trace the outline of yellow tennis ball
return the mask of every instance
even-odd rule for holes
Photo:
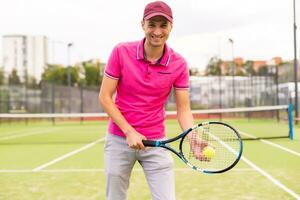
[[[203,154],[206,158],[211,159],[214,157],[215,153],[215,149],[214,148],[210,146],[206,146],[203,150]]]

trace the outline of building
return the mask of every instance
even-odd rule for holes
[[[48,46],[47,37],[43,36],[38,36],[16,35],[4,35],[2,41],[3,67],[3,71],[7,77],[11,73],[13,69],[17,69],[17,73],[20,78],[21,82],[25,82],[25,80],[32,77],[36,79],[36,81],[40,81],[42,72],[43,72],[45,66],[48,61]]]
[[[260,69],[260,68],[270,65],[267,63],[271,62],[275,64],[273,65],[280,65],[282,62],[282,58],[280,57],[275,57],[270,60],[271,61],[261,60],[250,60],[248,61],[252,61],[252,67],[255,73],[258,73]],[[244,59],[240,57],[238,57],[234,59],[235,75],[238,75],[243,74],[244,70],[244,66],[247,61],[244,61]],[[232,61],[223,61],[221,64],[221,71],[223,75],[232,75],[232,69],[233,65]]]

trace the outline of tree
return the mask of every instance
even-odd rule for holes
[[[34,89],[38,88],[38,86],[36,78],[33,76],[28,76],[27,87],[30,88]]]
[[[245,76],[245,73],[243,69],[241,67],[236,73],[235,75],[238,76]]]
[[[54,65],[48,64],[47,67],[42,75],[42,81],[49,82],[54,82],[58,84],[62,84],[63,82],[63,67],[59,65]]]
[[[42,81],[49,82],[55,82],[56,84],[67,85],[68,85],[68,68],[66,68],[60,65],[54,65],[48,64],[46,69],[42,75]],[[79,79],[78,69],[74,67],[70,67],[71,79],[71,85],[76,85],[74,84],[78,83]]]
[[[255,75],[256,73],[253,66],[254,66],[254,62],[250,60],[247,60],[243,65],[243,67],[245,71],[246,75]]]
[[[217,57],[212,57],[209,61],[209,62],[206,68],[205,73],[207,75],[220,75],[221,73],[221,68],[222,60]]]
[[[20,79],[17,73],[17,70],[15,69],[13,69],[11,74],[9,76],[9,80],[8,80],[10,85],[20,85],[21,83]]]
[[[83,63],[83,65],[85,73],[85,82],[86,86],[99,86],[100,84],[100,68],[97,64],[91,63]]]
[[[70,67],[71,82],[71,86],[73,86],[79,83],[79,75],[78,70],[79,72],[78,68],[74,67]],[[68,85],[68,68],[63,68],[63,83],[64,85]]]
[[[267,76],[269,72],[268,67],[267,65],[263,65],[265,66],[261,66],[258,71],[258,75],[265,76]]]
[[[0,85],[3,85],[4,83],[4,78],[5,80],[4,73],[0,68]]]

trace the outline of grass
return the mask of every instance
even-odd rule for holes
[[[31,170],[46,163],[81,147],[99,138],[104,138],[106,131],[106,122],[85,122],[81,124],[77,122],[71,122],[67,124],[59,124],[52,126],[51,122],[31,123],[22,123],[0,124],[0,200],[28,200],[43,199],[47,200],[94,199],[105,199],[105,184],[103,156],[103,142],[58,162],[38,172],[32,172]],[[189,169],[178,159],[174,157],[175,166],[176,192],[177,199],[191,200],[246,199],[272,199],[296,199],[242,161],[231,171],[217,175],[208,175],[199,173]],[[258,140],[244,142],[244,156],[257,166],[266,172],[300,196],[299,173],[300,157],[264,143]],[[287,124],[261,120],[233,120],[228,122],[241,131],[260,136],[271,134],[285,134],[288,129]],[[137,163],[132,174],[128,196],[128,200],[152,199],[144,174]],[[300,151],[299,138],[300,128],[295,126],[295,140],[291,141],[288,138],[269,140],[273,143],[283,146],[299,153]],[[181,132],[176,121],[170,119],[167,123],[167,128],[170,137]],[[16,170],[14,171],[3,171],[5,170]]]

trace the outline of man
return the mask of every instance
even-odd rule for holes
[[[108,132],[105,147],[106,198],[109,200],[125,200],[131,172],[136,160],[140,163],[143,169],[152,194],[152,199],[159,200],[175,200],[175,193],[173,167],[173,161],[169,152],[161,148],[145,148],[141,140],[152,139],[163,139],[165,136],[165,128],[164,126],[165,114],[164,106],[173,87],[177,106],[177,119],[183,131],[193,126],[193,118],[190,108],[188,88],[189,88],[189,72],[187,64],[184,58],[170,48],[166,43],[173,26],[173,17],[171,8],[165,3],[161,1],[156,1],[146,5],[141,25],[146,37],[142,41],[124,43],[118,44],[113,50],[107,64],[99,96],[99,101],[110,118]],[[115,100],[112,98],[116,92]]]

